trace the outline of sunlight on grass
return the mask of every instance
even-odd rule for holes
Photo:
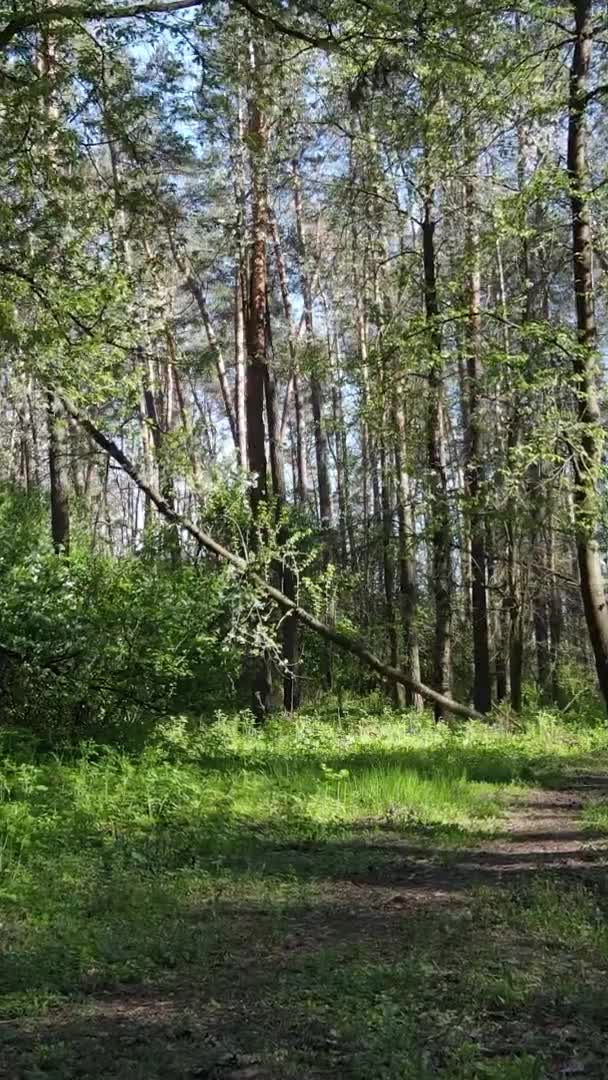
[[[592,831],[601,834],[608,835],[608,805],[604,802],[594,802],[583,809],[582,819],[585,825]]]
[[[0,758],[0,1011],[5,1017],[36,1016],[63,1001],[75,1003],[125,984],[209,980],[208,993],[221,996],[221,974],[231,957],[258,964],[262,985],[256,993],[262,1006],[308,1025],[329,1026],[349,1049],[349,1076],[421,1080],[437,1075],[456,1080],[545,1076],[536,1050],[480,1056],[468,1018],[455,1022],[465,1001],[478,1029],[493,1010],[509,1016],[546,1002],[554,1009],[559,993],[593,1023],[603,1021],[594,990],[595,972],[581,990],[581,973],[608,959],[606,919],[592,890],[541,881],[523,891],[472,890],[467,907],[419,909],[391,925],[389,954],[368,938],[370,924],[378,932],[378,910],[353,910],[352,890],[373,876],[375,886],[407,872],[408,842],[430,863],[501,829],[510,798],[531,783],[577,770],[591,754],[597,763],[608,745],[604,731],[575,730],[545,715],[517,733],[470,723],[455,732],[428,719],[386,714],[331,724],[316,716],[274,720],[265,731],[256,730],[248,717],[219,717],[214,724],[193,730],[184,720],[166,726],[155,743],[136,754],[92,745],[54,755],[19,754],[18,744]],[[306,935],[295,965],[276,963],[290,934],[308,924],[322,929],[342,902],[348,938],[308,948]],[[605,810],[597,805],[586,814],[590,824],[606,823]],[[393,886],[368,898],[370,905],[390,902]],[[430,1050],[437,1031],[444,1032],[442,1051]]]

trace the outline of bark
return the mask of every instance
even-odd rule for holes
[[[280,420],[275,376],[270,365],[267,361],[265,369],[265,391],[266,411],[268,430],[268,443],[270,467],[273,494],[282,504],[285,500],[284,462],[280,429]]]
[[[437,295],[432,195],[424,199],[424,214],[422,226],[424,273],[424,291],[425,311],[429,329],[430,360],[428,380],[429,387],[427,421],[427,449],[432,501],[430,515],[432,579],[435,607],[434,650],[434,682],[442,698],[449,696],[452,686],[451,633],[452,607],[451,535],[446,464],[445,430],[443,414],[443,374],[441,354],[442,342],[438,321],[439,315]],[[444,713],[439,704],[434,711],[438,720]]]
[[[487,595],[487,557],[483,508],[484,489],[483,444],[483,419],[480,390],[482,381],[481,336],[481,282],[475,181],[468,178],[465,185],[468,270],[466,374],[468,408],[465,435],[466,460],[465,465],[465,481],[470,523],[471,584],[474,677],[473,696],[475,708],[482,713],[488,712],[491,706],[490,658]]]
[[[146,426],[150,439],[150,446],[161,493],[169,505],[174,505],[175,500],[173,475],[165,458],[164,438],[166,433],[165,424],[168,416],[157,391],[157,376],[151,359],[147,367],[147,377],[144,385],[143,398],[145,410]],[[161,530],[162,548],[175,565],[180,557],[179,533],[173,526]],[[165,422],[162,421],[165,413]]]
[[[301,623],[330,643],[356,657],[383,678],[409,686],[426,700],[445,711],[468,718],[481,718],[474,710],[412,679],[404,672],[386,664],[371,652],[360,638],[343,633],[325,624],[251,569],[246,560],[227,549],[211,536],[169,505],[160,492],[145,481],[135,466],[113,440],[103,434],[91,420],[62,395],[62,402],[66,410],[82,427],[93,441],[115,461],[155,506],[162,516],[184,530],[203,548],[215,556],[227,562],[254,584],[284,611],[292,615]]]
[[[405,432],[405,418],[400,404],[395,400],[394,407],[395,449],[395,472],[397,492],[397,508],[399,539],[399,588],[402,628],[405,640],[406,670],[413,682],[419,682],[421,676],[417,621],[418,593],[416,582],[415,537],[414,519],[411,507],[410,483],[405,464],[406,441]],[[422,709],[422,698],[410,687],[406,687],[406,705],[418,711]]]
[[[506,627],[501,636],[505,654],[497,661],[497,695],[498,699],[503,688],[498,686],[498,672],[504,670],[504,690],[514,711],[520,711],[522,699],[523,649],[523,613],[522,578],[520,561],[521,547],[516,500],[509,494],[507,501],[504,532],[505,536],[505,552],[504,593],[500,611],[501,623]],[[508,325],[508,309],[505,276],[501,248],[497,240],[496,247],[499,301],[503,320],[503,346],[506,360],[510,359],[511,343]],[[520,433],[520,421],[517,400],[515,408],[503,421],[506,429],[505,454],[507,469],[512,464]],[[526,266],[523,276],[524,283],[528,283],[527,254],[527,240],[524,232],[522,243]],[[525,285],[526,305],[524,313],[524,323],[528,315],[530,301],[529,286]],[[524,181],[521,165],[519,171],[519,186],[521,191]],[[502,388],[506,395],[509,391],[508,384],[504,381]]]
[[[517,497],[509,496],[505,527],[507,542],[507,591],[505,606],[508,617],[510,702],[515,713],[521,711],[524,667],[524,616],[529,594],[529,557],[524,561],[523,528],[522,521],[523,509]],[[531,323],[534,311],[535,283],[532,279],[533,272],[531,263],[527,216],[524,217],[520,249],[520,275],[524,297],[521,324],[524,333]],[[522,413],[527,402],[516,399],[507,426],[507,465],[518,469],[517,452],[522,440]],[[525,130],[518,124],[517,176],[519,193],[524,194],[526,183],[526,143]],[[522,336],[522,350],[527,354],[527,377],[532,377],[532,352],[530,342]],[[503,313],[507,311],[504,272],[499,252],[499,266],[501,297]],[[511,341],[505,336],[505,347],[508,353]],[[529,492],[524,484],[524,493],[529,501]]]
[[[355,573],[358,567],[358,554],[356,544],[353,517],[351,479],[350,465],[342,393],[342,370],[339,339],[336,333],[335,344],[335,361],[332,392],[332,405],[335,439],[336,472],[340,518],[340,530],[344,567],[349,565]]]
[[[26,396],[27,410],[32,441],[33,461],[33,472],[35,487],[40,488],[41,458],[38,430],[38,425],[34,400],[34,392],[32,383],[29,380],[26,390]]]
[[[371,556],[374,520],[379,518],[380,500],[377,471],[377,456],[375,443],[367,415],[370,396],[368,359],[368,332],[367,323],[365,266],[361,274],[358,263],[359,251],[357,231],[352,228],[352,267],[355,309],[355,324],[359,364],[360,386],[360,405],[361,471],[363,535],[362,556],[360,561],[361,571],[362,603],[361,620],[364,626],[373,621],[371,577]]]
[[[254,93],[249,100],[249,124],[248,131],[251,148],[252,200],[252,236],[249,271],[248,317],[246,332],[247,356],[246,393],[248,465],[254,479],[250,489],[252,508],[255,516],[262,501],[266,500],[268,494],[267,477],[266,436],[264,416],[264,406],[267,362],[266,294],[267,284],[266,242],[267,238],[267,209],[265,165],[262,159],[267,137],[266,122]]]
[[[245,328],[242,289],[242,276],[240,266],[237,266],[235,276],[234,302],[235,366],[235,417],[237,432],[237,455],[238,463],[241,468],[246,468],[247,462],[246,386]]]
[[[395,599],[395,580],[393,558],[392,528],[393,522],[393,507],[392,486],[385,438],[381,438],[380,447],[382,515],[382,560],[385,597],[385,623],[388,639],[391,665],[395,668],[399,667],[400,652]],[[392,687],[395,704],[401,707],[404,703],[403,685],[394,683]]]
[[[586,98],[592,51],[593,0],[576,0],[573,4],[575,20],[575,39],[570,74],[567,166],[570,185],[574,294],[579,348],[573,362],[577,399],[576,408],[579,432],[573,455],[575,525],[577,553],[584,611],[594,655],[599,684],[605,703],[608,709],[608,613],[600,552],[597,540],[598,501],[597,480],[602,461],[602,431],[597,379],[599,361],[594,296],[592,230],[587,189],[588,176],[587,157]]]
[[[68,555],[70,548],[70,518],[69,501],[65,465],[65,434],[60,402],[54,391],[48,390],[47,399],[48,456],[50,492],[51,534],[55,552]]]
[[[266,246],[268,233],[266,167],[267,121],[259,102],[258,50],[252,41],[250,45],[251,69],[251,86],[248,103],[248,141],[250,153],[252,224],[249,271],[248,313],[246,331],[247,361],[246,384],[246,404],[248,468],[251,475],[250,500],[254,521],[268,498],[268,488],[265,421],[265,404],[267,381],[269,377],[267,359],[267,267]],[[272,706],[272,673],[269,656],[265,655],[256,660],[253,684],[253,712],[261,720],[270,713]]]
[[[19,435],[19,473],[21,481],[28,492],[36,486],[33,477],[33,467],[31,447],[28,429],[27,408],[27,391],[18,385],[17,390],[16,411]]]
[[[551,700],[558,705],[562,703],[562,694],[559,677],[560,651],[563,626],[563,611],[561,597],[556,575],[556,539],[554,531],[552,516],[548,523],[547,546],[547,558],[550,575],[549,596],[548,604],[549,608],[549,628],[550,640]]]
[[[245,168],[244,158],[245,126],[242,92],[240,86],[237,93],[237,120],[233,159],[235,200],[237,209],[236,236],[237,249],[235,263],[234,306],[235,371],[235,418],[238,438],[237,453],[239,466],[244,470],[247,466],[246,378],[246,352],[245,329],[247,316],[246,277],[246,238],[245,233],[246,217]]]
[[[178,367],[177,346],[171,327],[166,323],[165,333],[170,360],[173,383],[181,423],[187,440],[190,463],[192,471],[192,478],[195,489],[200,489],[200,468],[192,437],[192,428],[188,415]]]
[[[333,521],[332,498],[328,459],[328,443],[323,410],[323,400],[324,390],[322,380],[314,368],[317,359],[313,357],[313,370],[310,377],[311,405],[313,421],[321,529],[326,531],[331,528]],[[314,339],[312,288],[308,270],[306,241],[304,227],[301,185],[297,162],[293,162],[293,181],[294,205],[298,245],[300,278],[304,309],[305,328],[308,346],[312,346]]]
[[[521,710],[524,645],[523,636],[523,583],[519,555],[521,548],[514,518],[514,510],[511,510],[506,524],[507,540],[507,597],[506,606],[508,614],[510,701],[512,707],[516,713]]]

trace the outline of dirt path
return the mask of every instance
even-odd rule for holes
[[[580,812],[587,801],[606,798],[608,789],[600,777],[582,777],[577,786],[566,790],[532,790],[516,801],[505,827],[506,836],[490,840],[478,848],[462,853],[462,857],[457,856],[452,868],[461,878],[498,879],[518,874],[525,875],[534,872],[565,874],[591,870],[608,853],[608,837],[599,837],[580,823]]]
[[[580,822],[580,813],[586,802],[608,798],[608,785],[604,777],[584,776],[568,789],[531,790],[516,799],[498,837],[489,836],[476,844],[460,848],[421,846],[391,834],[386,840],[375,838],[364,841],[370,856],[369,866],[362,872],[353,874],[343,881],[335,894],[336,903],[350,908],[354,905],[380,910],[392,906],[415,908],[433,903],[453,903],[466,899],[469,891],[480,886],[523,883],[537,874],[557,875],[562,879],[598,879],[604,875],[608,858],[608,836],[597,836]]]

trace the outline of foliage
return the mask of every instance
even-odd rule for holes
[[[231,699],[239,660],[225,640],[232,585],[227,575],[218,574],[204,563],[173,568],[144,552],[119,559],[93,552],[84,537],[68,559],[56,558],[48,540],[44,510],[40,501],[5,491],[0,502],[0,642],[3,648],[4,725],[23,725],[52,740],[65,733],[73,737],[113,737],[128,743],[170,710],[200,710],[206,703]]]

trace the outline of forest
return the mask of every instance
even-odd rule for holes
[[[608,535],[607,354],[608,268],[608,2],[595,0],[0,0],[0,1077],[10,1080],[324,1080],[541,1080],[608,1076],[606,977],[608,970]]]

